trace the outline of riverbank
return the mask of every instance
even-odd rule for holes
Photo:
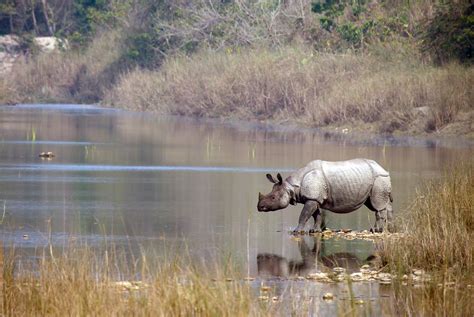
[[[474,96],[471,88],[474,84],[474,68],[453,64],[437,67],[423,64],[416,60],[385,60],[380,57],[352,54],[317,54],[303,49],[288,48],[278,51],[251,51],[240,53],[204,53],[188,58],[178,58],[165,63],[159,72],[137,70],[123,76],[114,88],[105,93],[103,104],[122,108],[188,116],[230,118],[289,123],[332,130],[405,135],[455,135],[474,138],[474,111],[472,103]]]
[[[474,68],[457,64],[450,64],[439,67],[423,64],[418,60],[384,59],[380,57],[355,54],[318,54],[303,48],[287,48],[280,50],[250,50],[242,52],[212,53],[203,52],[192,57],[170,59],[157,71],[137,69],[123,74],[117,78],[110,65],[114,65],[119,55],[112,50],[106,55],[100,53],[114,46],[113,38],[91,47],[91,51],[81,57],[74,54],[54,53],[41,56],[33,61],[23,61],[17,64],[9,80],[0,80],[1,103],[34,102],[98,102],[102,105],[137,111],[151,111],[163,114],[270,122],[317,128],[330,131],[421,136],[461,136],[470,139],[474,138],[474,113],[473,104]]]
[[[417,196],[404,213],[404,217],[399,219],[398,227],[408,235],[403,238],[395,240],[389,239],[385,245],[382,254],[391,271],[405,274],[415,267],[437,273],[447,279],[452,279],[458,283],[472,283],[474,274],[474,200],[474,166],[471,160],[470,162],[462,162],[457,166],[445,171],[442,178],[428,182],[419,189]]]

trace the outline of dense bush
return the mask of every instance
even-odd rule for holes
[[[428,21],[425,29],[422,33],[422,37],[423,41],[422,46],[423,51],[431,55],[437,63],[444,63],[450,60],[455,59],[465,63],[472,63],[474,55],[474,4],[469,3],[469,1],[461,1],[460,3],[452,2],[438,5],[434,16]]]

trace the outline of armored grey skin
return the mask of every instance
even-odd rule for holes
[[[375,212],[376,219],[373,231],[381,232],[387,222],[391,223],[393,212],[392,206],[391,183],[389,173],[373,160],[365,159],[353,159],[353,160],[333,162],[317,160],[311,162],[304,167],[296,171],[284,180],[279,173],[276,181],[270,174],[266,175],[270,182],[274,183],[272,191],[266,195],[259,194],[259,199],[257,207],[258,211],[264,212],[273,211],[285,208],[290,204],[296,205],[298,203],[304,204],[295,233],[303,231],[305,224],[312,215],[315,221],[314,226],[309,232],[321,232],[323,219],[321,213],[321,209],[327,210],[337,213],[348,213],[356,210],[365,204],[371,210]]]

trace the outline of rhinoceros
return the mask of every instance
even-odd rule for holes
[[[328,210],[339,214],[355,211],[365,204],[369,209],[375,212],[376,221],[372,231],[381,232],[386,224],[391,222],[393,213],[390,174],[373,160],[365,159],[353,159],[351,160],[334,162],[318,160],[312,161],[302,168],[294,172],[283,181],[281,174],[277,173],[277,180],[270,174],[266,175],[267,179],[274,184],[271,192],[266,195],[259,194],[257,209],[261,212],[275,211],[285,208],[290,204],[294,205],[298,203],[305,204],[299,217],[298,226],[294,229],[294,233],[302,232],[308,219],[312,216],[314,220],[314,225],[310,232],[321,232],[323,221],[321,209]]]

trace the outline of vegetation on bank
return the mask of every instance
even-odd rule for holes
[[[440,273],[448,279],[453,277],[458,283],[474,283],[474,167],[470,161],[457,167],[447,170],[442,178],[428,183],[420,190],[414,202],[406,211],[401,219],[400,227],[406,232],[407,236],[401,240],[395,241],[389,240],[385,243],[383,251],[383,258],[392,270],[396,272],[408,272],[413,268],[418,268],[433,272]]]
[[[418,193],[414,202],[404,213],[399,224],[400,229],[405,233],[404,237],[396,240],[389,239],[384,241],[381,252],[382,260],[386,265],[386,269],[398,275],[409,274],[416,269],[419,272],[427,272],[427,278],[424,288],[418,290],[412,285],[396,284],[394,289],[401,315],[409,315],[414,311],[421,315],[442,316],[465,316],[472,315],[472,293],[474,280],[474,167],[471,161],[445,171],[444,177],[425,184]]]
[[[187,316],[191,315],[210,316],[235,316],[264,315],[265,310],[258,305],[258,300],[252,294],[249,285],[245,283],[230,283],[226,280],[231,274],[224,276],[224,272],[206,272],[186,263],[182,258],[168,259],[154,265],[148,262],[144,254],[136,258],[130,258],[116,250],[111,250],[100,253],[84,246],[80,247],[72,245],[59,256],[52,256],[48,253],[39,256],[40,260],[28,268],[28,262],[20,264],[11,254],[5,261],[2,297],[0,304],[0,314],[7,316],[28,316],[45,315],[50,316],[79,315],[108,316],[112,315],[155,316]],[[133,283],[126,279],[120,280],[125,276],[140,276],[140,280]]]
[[[12,0],[0,8],[0,33],[18,33],[24,38],[33,35],[54,35],[66,38],[70,44],[70,50],[47,55],[40,54],[23,58],[9,75],[0,80],[0,103],[31,102],[61,102],[100,103],[133,109],[146,109],[169,113],[215,117],[288,121],[321,127],[329,125],[356,126],[360,129],[378,132],[428,133],[441,130],[449,134],[472,135],[473,106],[470,102],[472,81],[472,60],[474,29],[473,5],[467,0],[377,1],[351,0],[329,1],[212,1],[208,2],[127,0],[123,1],[70,1],[63,7],[54,2],[35,2],[19,8]],[[68,24],[58,17],[69,16]]]
[[[437,131],[454,122],[464,122],[464,133],[469,131],[471,122],[474,79],[474,68],[467,68],[454,63],[441,68],[404,61],[382,61],[380,57],[352,54],[316,54],[309,50],[294,48],[286,48],[277,52],[261,51],[195,54],[192,58],[178,58],[167,61],[158,72],[143,70],[135,70],[123,76],[114,87],[105,94],[104,103],[126,108],[190,116],[233,117],[248,119],[286,121],[295,122],[309,126],[322,127],[329,125],[351,125],[383,133],[399,131],[416,134]]]

